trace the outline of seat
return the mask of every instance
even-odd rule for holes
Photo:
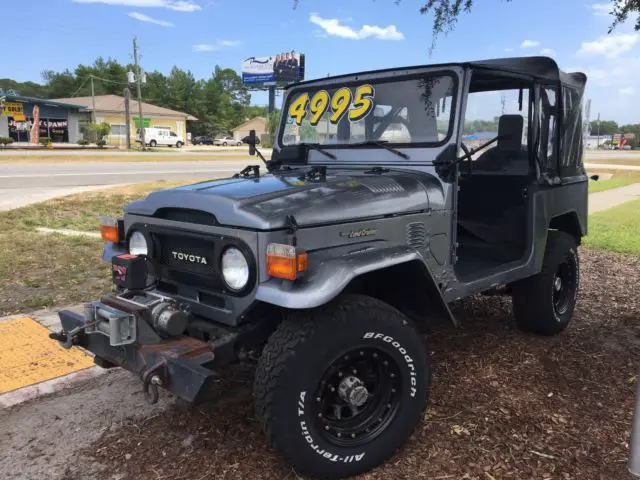
[[[498,172],[527,175],[529,170],[528,161],[528,152],[526,147],[522,145],[522,140],[524,125],[524,118],[520,115],[513,115],[502,115],[499,120],[498,135],[497,145],[484,153],[474,162],[474,169],[477,171]]]

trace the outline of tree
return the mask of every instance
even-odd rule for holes
[[[601,135],[612,135],[616,133],[619,133],[620,129],[618,125],[615,121],[607,120],[603,120],[599,121],[595,120],[590,122],[590,130],[592,135],[600,134]],[[598,128],[598,123],[600,124]]]
[[[420,8],[420,13],[425,14],[433,14],[433,22],[432,29],[433,39],[432,48],[436,40],[439,35],[453,30],[458,18],[462,12],[470,13],[473,6],[477,4],[479,0],[423,0],[423,4]],[[609,34],[617,26],[621,23],[625,22],[631,15],[636,15],[635,31],[640,29],[640,0],[609,0],[611,3],[611,14],[613,19],[609,29]],[[294,9],[296,8],[300,0],[293,0]],[[393,0],[398,4],[403,0]],[[510,3],[513,0],[505,0]],[[535,2],[531,2],[532,6]]]

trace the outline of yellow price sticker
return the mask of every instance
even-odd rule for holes
[[[291,102],[288,111],[288,116],[296,125],[301,126],[305,118],[309,117],[309,122],[312,126],[316,126],[324,115],[329,112],[329,121],[333,124],[338,124],[343,117],[348,113],[348,119],[352,122],[360,121],[370,114],[374,107],[375,90],[372,85],[367,84],[356,87],[353,91],[347,87],[340,88],[331,95],[325,90],[319,90],[310,98],[309,93],[303,93]]]

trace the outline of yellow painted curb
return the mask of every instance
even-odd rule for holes
[[[0,323],[0,394],[79,371],[93,366],[92,358],[77,348],[67,350],[48,337],[49,330],[31,318],[25,317]]]

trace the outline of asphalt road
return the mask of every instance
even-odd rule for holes
[[[239,171],[248,163],[260,163],[258,159],[244,160],[233,158],[247,155],[244,151],[216,152],[216,155],[228,156],[230,160],[212,161],[166,161],[82,162],[58,163],[53,158],[51,162],[25,163],[0,163],[0,211],[59,196],[97,187],[157,180],[204,179],[229,176]],[[602,158],[639,158],[629,152],[587,152],[585,160],[589,162],[596,162]],[[46,154],[53,156],[82,154],[82,152],[69,151],[59,152],[53,151]],[[639,166],[603,165],[603,167],[617,169],[640,169]],[[177,152],[155,152],[149,156],[168,156],[182,153]],[[191,155],[196,154],[210,156],[211,152],[185,152]],[[117,155],[141,155],[134,152],[121,152]],[[11,153],[0,151],[0,158]],[[33,152],[35,154],[42,155],[42,152]]]
[[[119,162],[63,163],[0,164],[0,189],[16,189],[37,187],[44,188],[104,185],[130,183],[165,179],[167,180],[212,178],[232,174],[242,169],[249,162],[237,160],[224,161],[153,162]]]

